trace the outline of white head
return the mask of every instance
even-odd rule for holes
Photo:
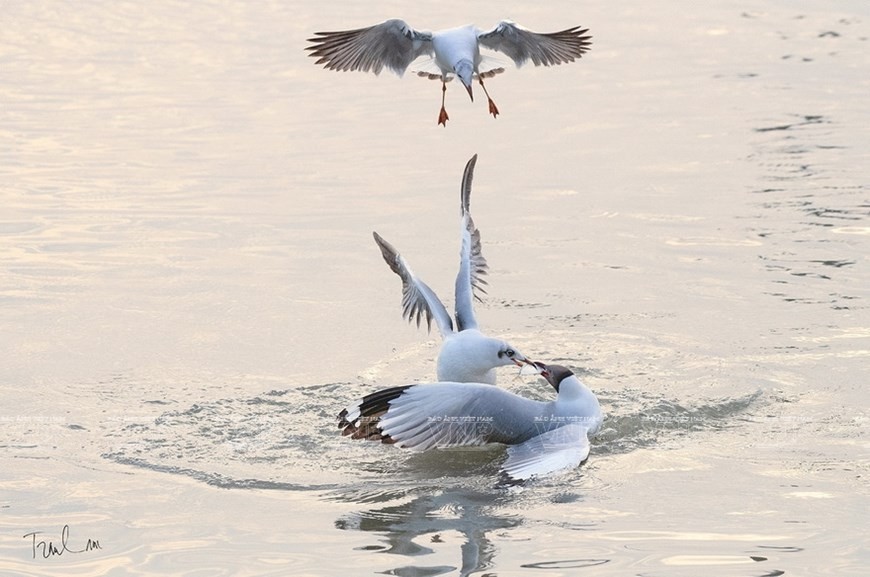
[[[473,101],[472,83],[474,72],[474,67],[471,61],[466,59],[461,59],[454,66],[454,72],[465,87],[472,101]]]
[[[438,381],[472,382],[496,384],[496,367],[514,365],[522,366],[526,358],[507,342],[486,336],[476,330],[470,329],[452,335],[443,342],[437,361]]]

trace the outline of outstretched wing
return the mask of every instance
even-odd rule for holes
[[[327,32],[316,32],[314,37],[307,40],[314,45],[306,47],[312,57],[318,58],[316,64],[323,64],[326,69],[342,71],[361,71],[379,74],[385,66],[401,76],[413,60],[422,55],[434,55],[431,32],[415,30],[402,20],[392,19],[370,27],[347,31]]]
[[[574,61],[588,51],[591,45],[591,36],[587,35],[588,29],[582,29],[578,26],[554,33],[536,33],[505,19],[495,26],[492,30],[480,33],[478,37],[481,46],[504,53],[512,59],[518,67],[530,60],[536,65],[550,66]]]
[[[468,162],[464,171],[461,187],[461,236],[460,265],[455,284],[455,315],[459,331],[470,329],[477,329],[478,325],[474,311],[473,300],[482,301],[480,293],[486,293],[484,286],[488,283],[482,277],[487,274],[488,265],[482,254],[482,249],[479,232],[475,225],[470,213],[470,198],[474,169],[477,158],[476,153]]]
[[[390,403],[401,396],[406,390],[415,385],[404,385],[381,390],[365,396],[355,404],[348,406],[338,414],[338,426],[342,431],[342,436],[351,436],[352,439],[379,440],[385,443],[391,443],[390,439],[383,436],[379,427],[379,420],[389,409]]]
[[[453,324],[445,307],[432,289],[414,275],[412,271],[398,251],[377,233],[373,232],[374,239],[380,248],[385,261],[390,267],[402,280],[403,285],[402,296],[403,317],[410,321],[415,321],[419,328],[422,319],[425,318],[427,323],[427,330],[431,330],[431,324],[433,317],[439,328],[442,338],[454,332]]]
[[[515,443],[527,439],[534,431],[536,419],[542,412],[542,403],[513,394],[503,389],[486,384],[443,382],[412,386],[402,390],[400,395],[390,400],[388,410],[379,416],[378,428],[383,442],[394,443],[401,447],[421,451],[429,449],[463,446],[475,446],[491,443]]]
[[[510,445],[507,449],[508,457],[501,469],[511,480],[520,481],[536,476],[542,476],[579,466],[589,455],[588,426],[576,421],[558,425],[545,418],[547,404],[519,396],[497,387],[479,383],[440,382],[393,387],[367,395],[338,414],[338,425],[344,435],[353,438],[380,442],[419,451],[428,449],[501,443]]]
[[[583,424],[567,424],[558,428],[547,431],[535,436],[520,444],[507,447],[508,458],[501,468],[512,480],[524,480],[534,476],[541,476],[580,465],[588,456],[590,448],[587,434],[588,430]]]

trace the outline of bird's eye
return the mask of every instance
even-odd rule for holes
[[[512,358],[515,356],[515,352],[511,349],[507,349],[507,350],[501,352],[500,355],[503,356],[507,356],[508,358]]]

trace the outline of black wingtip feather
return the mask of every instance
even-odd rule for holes
[[[347,418],[349,409],[343,409],[337,416],[338,426],[342,431],[342,436],[349,436],[353,439],[361,439],[381,442],[387,444],[391,444],[395,442],[389,435],[384,435],[381,430],[379,424],[380,417],[388,411],[391,402],[401,396],[405,390],[415,385],[404,385],[381,390],[364,396],[358,405],[359,416],[351,422]]]

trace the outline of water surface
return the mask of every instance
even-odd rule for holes
[[[419,6],[225,2],[74,5],[48,1],[6,4],[0,40],[0,326],[0,461],[0,566],[4,575],[337,575],[611,575],[688,576],[863,575],[870,564],[866,526],[868,460],[866,394],[870,348],[870,116],[868,112],[870,13],[865,2],[763,2],[703,7],[555,3],[542,10],[525,4]],[[438,340],[401,320],[399,282],[384,265],[370,234],[375,229],[399,248],[420,275],[448,301],[456,268],[459,182],[465,161],[479,153],[472,206],[490,266],[489,295],[477,309],[482,325],[532,357],[569,365],[599,396],[608,417],[586,464],[574,471],[513,488],[496,483],[502,448],[415,455],[340,438],[333,417],[345,404],[380,387],[433,379]],[[582,24],[592,29],[593,49],[581,62],[559,68],[510,70],[487,83],[503,114],[493,121],[480,97],[472,104],[454,84],[448,90],[449,126],[436,127],[440,87],[426,79],[332,73],[315,67],[302,48],[312,31],[363,26],[394,15],[433,30],[472,21],[486,27],[507,16],[537,31]],[[506,369],[499,384],[519,394],[546,399],[546,385]],[[48,541],[60,548],[65,525],[69,551],[44,557]]]

